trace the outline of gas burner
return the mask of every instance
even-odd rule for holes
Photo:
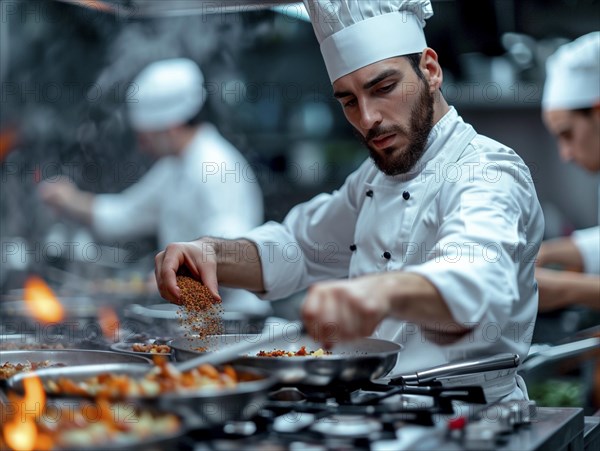
[[[269,399],[275,401],[285,401],[302,402],[306,401],[307,397],[303,392],[296,388],[290,387],[284,387],[270,393],[269,394]]]
[[[311,430],[319,433],[325,436],[354,438],[365,437],[369,437],[382,430],[382,426],[381,422],[373,418],[361,415],[341,415],[332,415],[324,418],[314,423],[310,428]]]

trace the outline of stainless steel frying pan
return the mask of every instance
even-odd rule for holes
[[[389,341],[371,338],[364,338],[350,342],[338,344],[331,350],[331,354],[318,357],[307,356],[291,357],[259,357],[255,355],[260,351],[284,350],[290,352],[296,352],[304,345],[308,351],[316,351],[322,346],[306,335],[271,340],[266,344],[259,344],[237,358],[236,363],[248,367],[258,368],[275,375],[281,384],[298,384],[322,386],[338,382],[344,383],[366,381],[383,377],[393,369],[397,361],[398,354],[402,349],[401,345]],[[204,340],[196,338],[177,338],[170,342],[176,360],[181,361],[188,360],[203,353],[223,349],[241,341],[257,342],[261,335],[217,335]]]
[[[124,400],[141,405],[175,413],[186,418],[186,423],[192,427],[209,427],[222,424],[228,421],[246,419],[252,417],[261,409],[269,390],[276,382],[275,377],[256,369],[246,369],[236,365],[235,368],[242,380],[235,387],[222,389],[209,387],[192,391],[172,392],[160,394],[156,396],[145,396],[133,395]],[[22,394],[24,378],[38,376],[43,383],[61,378],[69,378],[77,383],[91,377],[107,373],[125,375],[135,378],[142,378],[148,371],[148,365],[127,363],[117,363],[113,364],[73,366],[39,369],[32,372],[17,374],[6,381],[7,388]],[[51,395],[51,397],[66,398],[78,398],[77,396],[63,395]],[[119,354],[124,357],[136,357]]]

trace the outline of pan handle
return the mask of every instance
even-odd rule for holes
[[[446,364],[411,374],[401,376],[391,380],[391,385],[417,385],[427,383],[437,378],[474,373],[514,368],[518,366],[520,362],[520,358],[518,354],[502,353],[491,357],[469,360]]]
[[[526,359],[521,368],[521,371],[528,371],[544,364],[550,362],[580,355],[589,351],[600,350],[600,337],[593,337],[590,338],[554,346],[550,346],[531,356]]]

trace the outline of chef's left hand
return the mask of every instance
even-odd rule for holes
[[[391,305],[390,299],[382,288],[382,280],[380,275],[371,275],[349,280],[329,281],[315,284],[309,289],[302,308],[302,318],[308,334],[328,348],[332,347],[337,342],[350,340],[370,335],[381,321],[390,313]]]

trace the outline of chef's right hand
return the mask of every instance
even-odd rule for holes
[[[209,290],[215,299],[221,300],[218,290],[217,271],[217,261],[214,243],[201,239],[190,242],[182,242],[169,244],[164,251],[157,254],[155,258],[155,272],[157,285],[162,298],[179,305],[181,292],[177,285],[176,276],[179,269],[185,267],[191,272],[193,277],[199,279]]]

